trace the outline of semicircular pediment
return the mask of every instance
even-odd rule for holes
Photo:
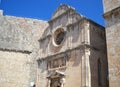
[[[59,6],[53,14],[51,19],[53,19],[62,14],[71,8],[70,6],[63,4]]]

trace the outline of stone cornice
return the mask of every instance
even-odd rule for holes
[[[113,13],[120,12],[120,6],[116,8],[103,14],[103,17],[106,18],[113,14]]]
[[[101,30],[105,31],[105,27],[104,27],[101,25],[97,23],[90,19],[86,18],[85,19],[87,20],[91,23],[101,28]]]
[[[9,52],[22,53],[27,54],[31,54],[32,52],[25,50],[21,50],[9,49],[4,48],[6,49],[3,48],[0,48],[0,51],[6,52],[4,51]]]
[[[82,50],[87,49],[91,49],[97,51],[102,52],[102,50],[96,48],[90,45],[86,44],[82,44],[78,46],[71,49],[68,49],[62,52],[51,55],[49,55],[46,57],[36,59],[37,61],[41,60],[45,60],[49,58],[51,58],[58,55],[66,54],[74,50],[81,49]]]
[[[64,12],[60,15],[58,15],[58,16],[54,18],[49,20],[48,23],[50,23],[55,20],[59,18],[65,14],[66,14],[70,11],[75,11],[71,8],[68,9],[68,10]]]
[[[86,19],[84,17],[79,20],[71,24],[67,24],[66,27],[68,27],[76,25],[76,24],[81,22],[85,23],[83,21]],[[52,36],[50,32],[49,34],[44,37],[41,38],[37,41],[41,42],[41,41],[51,37]]]
[[[105,31],[105,28],[102,26],[89,19],[85,17],[82,17],[81,19],[71,24],[67,24],[66,27],[74,26],[75,25],[81,22],[85,23],[84,22],[84,20],[86,20],[95,25],[101,27],[101,30]],[[51,33],[46,36],[39,39],[38,41],[41,42],[41,41],[46,39],[47,38],[51,37],[52,36]]]

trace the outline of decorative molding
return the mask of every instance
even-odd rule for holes
[[[36,59],[37,61],[40,60],[48,60],[50,58],[55,57],[59,55],[69,54],[69,52],[72,52],[70,51],[81,49],[79,50],[89,49],[101,52],[103,52],[103,50],[98,49],[90,45],[86,44],[82,44],[78,46],[71,49],[68,49],[62,52],[51,55],[49,55],[49,56]]]
[[[103,16],[105,19],[111,15],[117,12],[120,12],[120,6],[116,8],[103,14]]]
[[[66,36],[66,27],[60,27],[56,29],[55,30],[53,33],[52,38],[52,42],[55,47],[63,46],[62,45],[65,40]],[[63,38],[60,39],[59,35],[60,36]],[[58,40],[58,44],[57,42]],[[63,36],[64,37],[62,37],[62,36]],[[56,39],[57,39],[57,40],[56,41]]]
[[[58,19],[69,12],[70,11],[76,11],[74,9],[70,8],[64,12],[60,15],[48,21],[49,24],[52,24],[50,23]]]
[[[9,49],[0,48],[0,52],[1,51],[5,52],[3,51],[9,52],[22,53],[27,54],[31,54],[33,52],[25,50],[21,50]]]
[[[63,67],[54,68],[50,69],[48,69],[49,73],[51,71],[60,70],[64,70],[68,67],[67,66],[63,66]]]
[[[50,34],[46,36],[41,38],[42,39],[37,40],[40,42],[41,42],[46,39],[51,37],[53,35]]]

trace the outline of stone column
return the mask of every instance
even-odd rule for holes
[[[85,59],[86,63],[86,87],[91,87],[91,77],[90,66],[90,62],[89,57],[90,53],[89,49],[85,49],[85,57],[86,61]]]
[[[85,48],[85,54],[83,58],[82,56],[82,87],[91,87],[91,79],[90,66],[89,57],[90,53],[89,49]]]
[[[86,72],[85,61],[85,55],[83,51],[81,51],[81,54],[84,54],[84,56],[82,56],[82,62],[81,66],[82,70],[81,68],[82,71],[81,74],[82,72],[81,77],[82,82],[81,87],[86,87],[86,78],[85,80],[86,76]]]
[[[65,82],[65,78],[63,78],[60,80],[61,86],[62,87],[64,87]]]
[[[48,87],[50,87],[51,81],[52,80],[48,79]]]

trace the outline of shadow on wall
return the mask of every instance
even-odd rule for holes
[[[73,36],[72,40],[72,43],[77,43],[81,32],[79,31],[82,29],[79,29],[79,25],[75,25],[77,26],[73,26],[73,29],[71,29],[71,34],[70,34],[72,38]]]
[[[91,77],[91,87],[108,87],[108,79],[107,81],[108,75],[108,63],[107,56],[106,45],[106,41],[105,32],[104,28],[95,26],[96,25],[91,25],[90,28],[90,45],[93,49],[90,50],[90,54],[89,59],[90,63]]]
[[[107,81],[108,73],[108,63],[107,58],[105,54],[102,54],[98,52],[92,50],[90,56],[89,60],[90,58],[89,62],[90,61],[91,78],[91,87],[94,87],[92,86],[97,87],[108,87],[108,79]]]
[[[73,50],[67,53],[69,54],[68,57],[68,61],[70,65],[69,66],[75,67],[80,66],[81,62],[82,62],[82,58],[84,55],[81,51],[81,49],[77,49]]]
[[[51,38],[49,27],[47,27],[41,36],[42,36],[39,41],[39,46],[41,50],[42,48],[42,53],[46,53],[46,51],[47,49],[45,48],[48,48],[50,40],[50,36]]]
[[[80,54],[80,48],[79,50],[75,50],[71,52],[71,57],[70,62],[73,62],[72,66],[74,67],[79,66],[80,62],[81,64],[82,58],[84,55],[82,54]]]
[[[44,59],[42,60],[43,59],[37,61],[38,65],[38,69],[41,69],[41,73],[45,72],[47,69],[47,63]]]

